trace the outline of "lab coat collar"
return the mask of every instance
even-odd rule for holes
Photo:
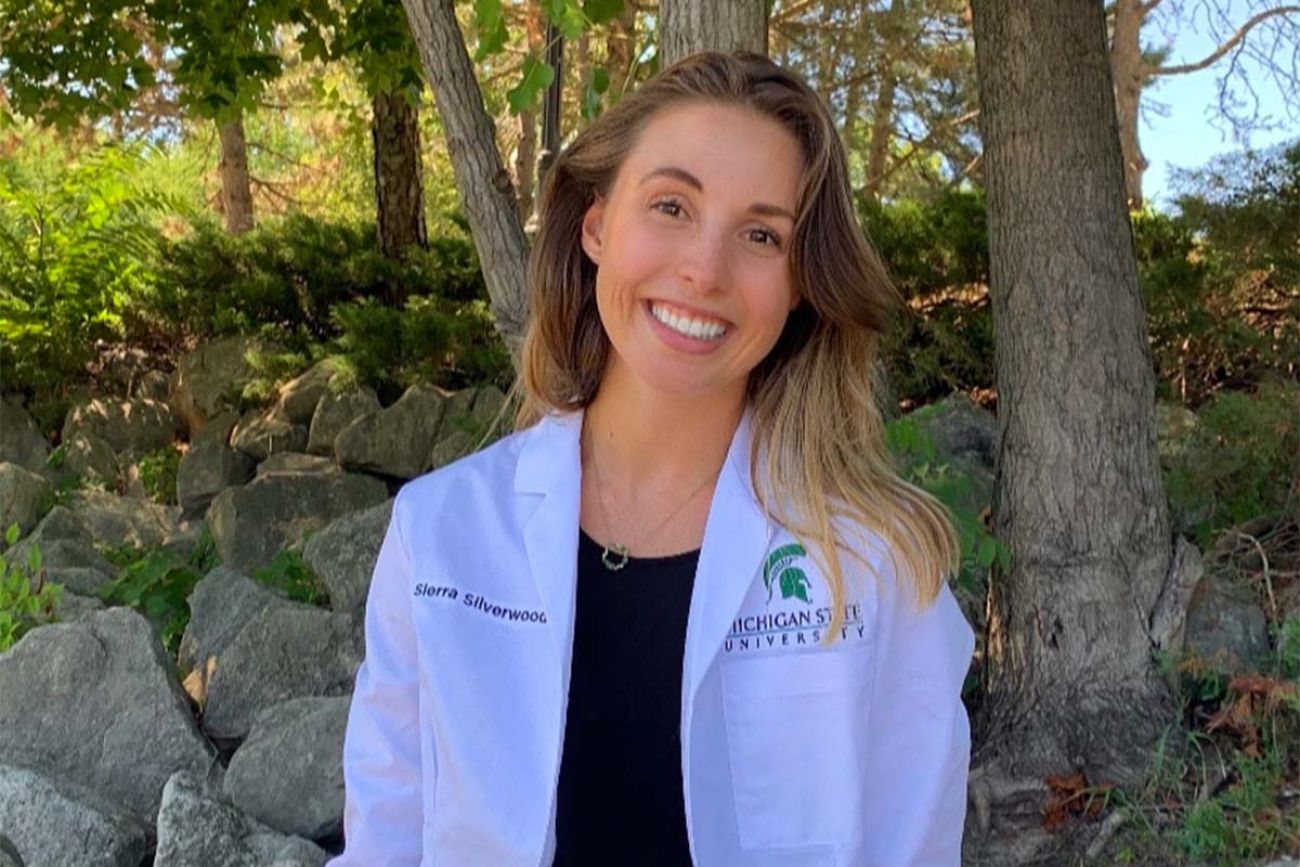
[[[716,484],[706,524],[689,614],[683,673],[684,701],[691,702],[755,578],[776,528],[755,498],[749,472],[752,409],[747,406],[734,434]],[[559,658],[567,670],[572,645],[581,488],[580,438],[584,412],[578,411],[546,416],[528,432],[521,447],[514,481],[515,493],[533,500],[539,493],[542,498],[524,524],[524,540],[531,571],[547,616]]]

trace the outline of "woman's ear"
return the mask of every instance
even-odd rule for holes
[[[605,205],[605,200],[598,195],[585,213],[581,225],[581,240],[582,246],[588,257],[594,264],[599,265],[602,246],[603,224]]]

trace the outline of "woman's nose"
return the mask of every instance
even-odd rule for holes
[[[703,230],[693,233],[690,241],[682,253],[678,268],[678,276],[691,290],[699,294],[711,292],[724,283],[728,267],[726,241],[719,232]]]

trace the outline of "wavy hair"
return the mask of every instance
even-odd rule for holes
[[[845,591],[840,551],[847,551],[874,570],[841,536],[856,525],[871,529],[885,542],[900,580],[910,580],[918,609],[930,604],[959,560],[959,542],[946,508],[931,495],[898,477],[884,443],[879,345],[889,318],[903,300],[855,218],[844,147],[823,100],[794,74],[759,54],[704,52],[680,60],[627,95],[578,134],[550,166],[539,202],[539,225],[528,268],[531,311],[522,351],[518,428],[533,424],[548,412],[585,409],[596,393],[610,350],[595,301],[596,267],[581,248],[581,222],[597,195],[608,196],[624,158],[652,117],[673,106],[704,103],[746,108],[781,123],[800,144],[804,163],[790,252],[791,277],[800,297],[773,349],[750,374],[747,397],[753,410],[750,470],[754,491],[765,511],[805,543],[829,579],[833,614],[825,639],[831,639],[843,626]]]

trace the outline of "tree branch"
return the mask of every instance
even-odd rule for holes
[[[1251,18],[1236,31],[1229,39],[1200,61],[1193,63],[1155,68],[1150,71],[1150,75],[1171,75],[1191,73],[1211,66],[1244,40],[1249,31],[1267,19],[1281,15],[1300,14],[1300,6],[1284,6],[1259,13]]]

